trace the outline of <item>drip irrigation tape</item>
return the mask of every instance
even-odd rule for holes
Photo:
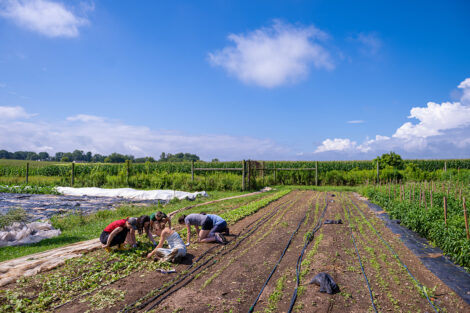
[[[293,238],[296,234],[300,228],[302,224],[306,218],[309,210],[307,210],[304,217],[300,220],[297,227],[292,234],[283,251],[279,259],[268,276],[261,289],[259,293],[249,310],[249,313],[252,313],[260,297],[269,281],[280,263],[291,243]]]
[[[319,219],[314,227],[310,233],[308,233],[308,237],[306,238],[304,246],[297,260],[296,269],[296,285],[293,293],[291,299],[290,305],[288,311],[288,313],[292,312],[297,297],[298,289],[300,282],[301,263],[302,263],[303,256],[307,247],[314,237],[314,234],[319,230],[323,223],[322,221],[323,219],[328,206],[327,198],[327,194],[325,194],[325,206]]]
[[[361,209],[351,200],[351,202],[356,208],[360,213],[361,215],[368,223],[381,240],[388,248],[389,250],[393,255],[399,262],[403,268],[407,271],[408,275],[414,280],[425,296],[428,302],[436,313],[440,311],[433,303],[429,297],[423,286],[412,274],[409,270],[407,266],[404,264],[395,251],[383,238],[380,234],[365,215],[363,213]]]
[[[353,234],[352,229],[350,217],[350,211],[348,206],[346,206],[348,213],[348,217],[349,227],[353,241],[355,248],[356,253],[361,267],[361,270],[366,281],[368,288],[371,300],[372,305],[375,312],[378,313],[377,309],[375,305],[370,284],[366,275],[364,269],[359,253],[357,247],[355,238]]]
[[[291,201],[286,201],[278,205],[269,213],[259,218],[250,225],[255,224],[247,230],[243,238],[239,239],[234,246],[227,250],[227,246],[233,243],[236,239],[229,241],[229,243],[223,247],[207,260],[200,265],[189,273],[181,277],[178,277],[171,281],[171,285],[161,292],[137,307],[139,310],[147,306],[175,286],[194,273],[198,270],[203,266],[209,263],[215,257],[220,254],[222,256],[228,253],[237,247],[246,239],[254,233],[257,229],[263,225],[279,211],[282,207],[288,205],[296,200],[289,200]],[[191,269],[193,266],[213,249],[218,246],[214,246],[202,254],[187,270]],[[127,312],[133,308],[136,304],[142,300],[142,298],[139,299],[119,312]],[[170,293],[171,294],[183,287],[186,283],[185,283]],[[151,310],[154,306],[158,305],[161,301],[158,302],[148,309]],[[208,268],[215,263],[211,263],[207,268]],[[155,291],[161,290],[163,288],[159,288]],[[193,278],[189,279],[192,280]]]

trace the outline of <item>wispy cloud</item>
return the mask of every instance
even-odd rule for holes
[[[360,124],[365,122],[362,120],[351,120],[346,122],[349,124]]]
[[[307,76],[311,64],[315,67],[330,70],[334,68],[330,53],[319,43],[327,38],[327,34],[313,26],[298,26],[275,20],[272,26],[261,28],[245,34],[229,34],[228,39],[233,42],[235,46],[229,46],[209,54],[209,59],[212,64],[223,68],[243,82],[269,88],[295,82]]]
[[[87,17],[76,15],[72,10],[67,8],[62,3],[45,0],[0,0],[0,16],[11,20],[22,27],[39,33],[48,37],[77,37],[79,34],[79,27],[89,24]],[[89,6],[81,12],[95,8],[93,6]]]
[[[0,149],[17,150],[47,151],[51,153],[59,151],[70,151],[77,149],[104,154],[115,152],[132,154],[136,156],[145,156],[149,155],[158,156],[164,151],[174,153],[181,151],[195,153],[205,160],[209,160],[216,157],[222,160],[239,160],[243,158],[259,159],[263,158],[284,159],[290,152],[288,148],[277,144],[269,139],[262,139],[246,136],[235,136],[219,134],[191,134],[169,130],[156,130],[140,126],[130,125],[117,120],[86,114],[80,114],[66,118],[62,121],[53,123],[45,121],[38,116],[31,120],[24,119],[33,116],[20,107],[0,107],[0,116],[8,116],[8,118],[0,123]]]
[[[315,153],[328,153],[329,159],[334,155],[339,156],[345,152],[351,153],[360,158],[369,157],[392,150],[411,157],[470,157],[470,77],[459,84],[458,88],[462,89],[461,101],[437,103],[430,102],[424,107],[412,107],[408,118],[417,120],[417,122],[407,122],[402,125],[390,136],[377,135],[374,139],[366,140],[359,144],[347,138],[337,138],[324,140],[321,145],[316,148]]]
[[[351,38],[351,39],[359,44],[359,51],[364,54],[372,56],[376,56],[381,49],[383,44],[382,41],[377,33],[373,32],[368,33],[362,32],[360,32],[355,36]]]

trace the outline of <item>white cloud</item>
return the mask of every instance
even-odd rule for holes
[[[454,102],[444,102],[440,104],[432,102],[428,102],[426,107],[412,107],[408,118],[417,120],[417,122],[407,122],[398,128],[392,136],[384,136],[378,135],[373,139],[368,139],[359,145],[349,139],[326,139],[321,145],[316,148],[315,153],[322,153],[330,151],[354,153],[357,158],[369,158],[384,152],[393,151],[409,157],[470,157],[470,79],[466,78],[458,87],[462,89],[462,95],[460,101]]]
[[[245,34],[229,34],[228,39],[233,42],[235,46],[229,46],[209,54],[209,61],[216,66],[220,66],[245,83],[271,88],[296,81],[307,76],[311,63],[315,68],[333,69],[334,65],[328,52],[319,42],[327,38],[326,34],[312,25],[307,27],[296,26],[275,21],[271,27],[264,27]]]
[[[349,124],[360,124],[365,122],[362,120],[351,120],[346,122]]]
[[[348,139],[334,138],[336,139],[330,140],[332,139],[327,139],[322,142],[322,145],[318,146],[314,153],[317,153],[331,151],[346,151],[355,149],[357,145],[357,143]]]
[[[86,122],[84,123],[91,122],[102,122],[105,120],[101,117],[90,115],[82,114],[78,114],[78,115],[70,117],[68,117],[65,119],[69,121],[73,121]]]
[[[130,125],[103,117],[84,114],[69,117],[62,121],[53,123],[41,120],[37,117],[31,121],[20,120],[21,117],[30,116],[20,107],[16,107],[17,112],[22,112],[22,114],[10,114],[11,118],[0,124],[0,149],[5,149],[11,151],[19,150],[46,151],[51,153],[59,151],[71,151],[78,149],[95,153],[106,154],[114,152],[132,154],[138,157],[151,155],[157,157],[163,152],[175,153],[180,152],[188,152],[195,153],[205,160],[209,160],[216,157],[222,160],[239,160],[243,158],[257,159],[262,158],[284,158],[290,152],[286,147],[280,146],[268,139],[260,139],[251,137],[214,134],[188,134],[177,131],[155,130],[146,127]]]
[[[77,37],[79,34],[79,27],[86,25],[90,22],[84,17],[78,16],[68,9],[62,3],[43,0],[0,0],[0,16],[6,18],[10,19],[22,27],[42,34],[49,37]]]
[[[4,120],[19,119],[29,118],[35,115],[36,114],[27,114],[23,107],[17,106],[0,106],[0,120]]]

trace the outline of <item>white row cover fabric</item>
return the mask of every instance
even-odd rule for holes
[[[7,246],[23,245],[24,244],[36,243],[44,239],[53,237],[57,236],[62,232],[58,229],[54,229],[50,223],[46,222],[34,222],[26,224],[22,223],[15,222],[10,226],[5,227],[0,233],[0,247]]]
[[[207,197],[207,193],[204,191],[191,193],[182,191],[170,190],[139,190],[128,188],[107,189],[94,187],[77,188],[69,187],[56,187],[57,192],[64,195],[77,196],[86,196],[109,197],[118,197],[135,200],[162,200],[167,202],[174,198],[177,198],[181,200],[185,199],[194,200],[199,195]]]

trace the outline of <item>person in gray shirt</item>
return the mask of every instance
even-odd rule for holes
[[[202,227],[207,218],[207,215],[195,213],[192,213],[192,214],[180,216],[178,220],[179,224],[185,224],[187,229],[187,241],[186,245],[187,247],[190,243],[191,229],[191,225],[195,226],[196,232],[196,233],[199,237],[199,227]]]

